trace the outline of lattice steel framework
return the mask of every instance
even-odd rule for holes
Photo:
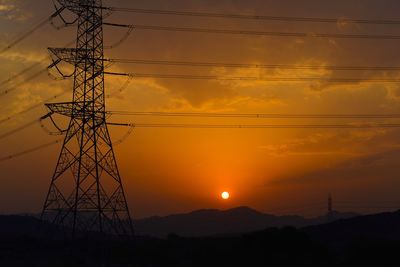
[[[120,175],[118,170],[111,140],[107,126],[105,108],[104,74],[103,33],[103,17],[102,0],[57,0],[62,8],[70,10],[78,16],[77,22],[78,26],[76,48],[49,48],[50,52],[60,60],[73,65],[75,70],[72,102],[46,104],[51,113],[60,114],[70,118],[69,126],[65,133],[65,139],[44,205],[41,219],[60,226],[75,237],[78,233],[98,232],[122,236],[133,236],[133,228]]]

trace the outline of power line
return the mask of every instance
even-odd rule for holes
[[[67,92],[63,92],[63,93],[58,94],[46,99],[47,100],[42,101],[23,110],[19,112],[13,114],[0,120],[0,124],[1,124],[14,118],[21,115],[33,110],[41,106],[49,101],[56,99],[60,97],[66,93]]]
[[[34,73],[34,74],[25,79],[21,82],[16,85],[13,86],[7,89],[0,92],[0,97],[4,96],[17,89],[22,85],[37,78],[42,74],[47,71],[47,67],[46,69],[44,69]]]
[[[357,34],[314,33],[312,32],[308,33],[304,32],[283,32],[273,31],[269,32],[265,31],[235,30],[221,29],[206,28],[184,27],[161,26],[153,25],[129,25],[110,23],[104,23],[104,25],[119,27],[131,28],[139,30],[164,31],[184,32],[201,33],[224,34],[237,35],[252,35],[261,36],[284,37],[292,37],[305,38],[309,37],[316,38],[327,38],[350,39],[364,39],[387,40],[399,40],[400,36],[399,35]]]
[[[281,16],[256,15],[242,14],[215,13],[203,12],[168,10],[148,9],[134,8],[112,7],[105,7],[111,11],[124,12],[128,12],[144,14],[167,15],[181,16],[202,17],[214,18],[233,19],[259,20],[272,21],[295,22],[327,23],[341,23],[339,22],[348,23],[369,24],[384,25],[400,25],[400,20],[391,20],[369,19],[358,19],[336,18],[301,17]]]
[[[24,156],[24,155],[39,151],[48,147],[52,146],[61,142],[61,140],[57,140],[57,141],[50,142],[24,151],[17,153],[13,154],[0,158],[0,162],[2,162],[17,158],[18,157]]]
[[[232,81],[258,81],[281,82],[316,82],[339,83],[354,83],[363,82],[386,83],[396,83],[400,82],[400,79],[392,78],[369,78],[371,79],[363,78],[336,78],[314,77],[264,77],[246,76],[236,77],[209,75],[196,75],[174,74],[168,74],[134,73],[127,73],[105,72],[105,74],[111,75],[122,76],[126,76],[136,78],[147,78],[170,79],[175,79],[198,80],[209,80]]]
[[[399,202],[379,202],[381,201],[375,202],[374,200],[374,204],[370,204],[361,202],[350,202],[355,204],[353,205],[343,205],[339,203],[347,203],[349,202],[339,201],[335,201],[335,208],[336,206],[339,210],[342,209],[375,209],[387,209],[399,207]],[[292,212],[301,212],[310,209],[314,210],[320,208],[325,208],[327,203],[323,202],[314,202],[316,203],[311,203],[295,206],[277,207],[272,209],[268,209],[266,213],[272,213],[285,212],[283,213]],[[392,204],[390,205],[381,205],[386,203],[388,204]]]
[[[42,27],[48,23],[54,18],[60,14],[63,10],[64,9],[59,9],[61,10],[58,10],[48,17],[47,17],[38,24],[36,25],[31,29],[24,33],[23,33],[4,48],[1,51],[0,49],[0,54],[1,54],[9,50],[24,40],[30,36]]]
[[[24,69],[18,73],[5,80],[0,82],[0,85],[4,85],[11,82],[13,80],[21,76],[35,68],[43,63],[43,61],[39,61],[41,62],[37,62],[28,67]]]
[[[392,66],[343,66],[335,65],[331,66],[319,65],[305,65],[283,64],[257,64],[235,63],[209,62],[182,61],[158,60],[132,59],[109,59],[105,61],[118,63],[133,64],[161,65],[174,66],[180,66],[203,67],[215,67],[238,68],[259,68],[272,69],[279,68],[301,70],[308,69],[317,70],[322,69],[331,70],[368,71],[372,71],[376,70],[381,71],[396,71],[400,70],[400,67]]]
[[[187,124],[175,124],[163,123],[165,124],[157,123],[133,123],[129,124],[115,123],[108,123],[109,125],[120,126],[132,127],[139,128],[176,128],[199,129],[359,129],[382,128],[400,128],[400,124],[252,124],[254,125],[248,124]]]
[[[22,85],[37,78],[38,77],[42,74],[46,72],[47,72],[49,67],[47,67],[35,73],[16,85],[13,86],[8,89],[4,90],[0,92],[0,97],[6,95],[11,92],[17,89]],[[16,74],[4,81],[0,82],[0,86],[1,85],[7,84],[21,76],[27,73],[31,70],[40,65],[46,62],[49,58],[45,57],[43,59],[22,70],[22,71]],[[73,41],[67,43],[64,47],[67,47],[75,42],[75,38]]]
[[[278,207],[272,209],[268,209],[268,213],[284,212],[303,211],[310,208],[320,208],[325,207],[325,203],[323,202],[316,202],[314,203],[309,203],[301,205],[294,206]]]
[[[2,119],[0,119],[0,124],[4,123],[16,117],[26,113],[40,107],[48,102],[52,100],[54,100],[66,94],[67,92],[65,91],[61,93],[48,98],[43,101],[37,103],[19,112],[13,114]],[[107,96],[106,97],[106,98],[110,98],[114,96],[115,94],[120,92],[124,90],[130,80],[130,78],[120,89],[113,93]]]
[[[48,102],[52,100],[54,100],[66,94],[67,92],[65,91],[61,93],[53,96],[35,104],[19,112],[13,114],[2,119],[0,119],[0,124],[1,124],[10,120],[16,117],[26,113],[40,107]],[[115,94],[120,92],[123,91],[126,85],[126,83],[125,83],[122,88],[112,94],[108,95],[107,98],[110,98],[114,96]]]
[[[377,205],[369,206],[347,206],[337,205],[339,208],[344,209],[399,209],[400,206],[399,205],[387,206],[375,206]]]
[[[155,123],[108,123],[109,125],[118,126],[123,126],[139,128],[181,128],[204,129],[357,129],[380,128],[400,128],[400,123],[387,124],[377,124],[373,123],[363,124],[189,124],[185,123],[181,124]],[[3,139],[26,129],[39,122],[45,117],[41,117],[40,120],[36,119],[30,122],[10,131],[0,135],[0,139]]]
[[[3,139],[10,136],[15,134],[28,128],[39,122],[39,120],[37,119],[34,120],[21,126],[17,128],[0,135],[0,139]]]
[[[340,124],[322,125],[314,124],[292,125],[279,125],[275,124],[263,125],[233,125],[211,124],[144,124],[146,123],[134,124],[108,123],[109,125],[120,126],[127,126],[131,128],[175,128],[218,129],[260,129],[267,128],[272,129],[313,128],[311,129],[320,128],[337,128],[350,129],[357,128],[355,129],[364,128],[400,128],[400,124],[370,124],[360,125]],[[0,162],[8,160],[30,153],[37,151],[60,142],[58,139],[57,141],[49,143],[27,150],[1,158],[0,157]],[[38,119],[7,133],[0,136],[0,139],[2,139],[18,132],[24,130],[29,127],[38,122]]]
[[[351,204],[349,205],[353,204],[357,205],[358,204],[365,204],[365,202],[363,201],[335,201],[335,205],[336,203],[343,204]],[[383,204],[387,204],[400,205],[400,201],[395,201],[391,200],[393,201],[373,201],[374,204],[378,204],[377,203],[382,205]],[[369,206],[369,203],[368,204]]]
[[[171,117],[190,117],[213,118],[251,118],[256,119],[260,118],[271,119],[315,119],[319,118],[328,119],[396,119],[400,118],[400,114],[289,114],[269,113],[271,114],[263,113],[212,113],[180,112],[149,112],[127,111],[110,111],[106,113],[111,115],[134,116],[148,116]]]

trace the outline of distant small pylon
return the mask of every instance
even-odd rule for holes
[[[327,214],[329,222],[333,221],[334,214],[333,209],[333,201],[332,196],[333,195],[329,194],[328,199],[328,210]]]

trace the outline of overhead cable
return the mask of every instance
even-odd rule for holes
[[[358,129],[381,128],[400,128],[400,124],[194,124],[184,123],[180,124],[168,123],[132,123],[128,124],[114,123],[109,123],[109,125],[120,126],[132,127],[139,128],[176,128],[199,129]]]
[[[119,27],[132,28],[138,30],[163,31],[202,33],[215,34],[243,35],[269,36],[274,37],[285,37],[308,38],[327,38],[350,39],[364,39],[387,40],[400,40],[400,35],[393,35],[371,34],[356,34],[334,33],[326,33],[304,32],[291,32],[269,31],[236,30],[208,28],[186,27],[158,26],[160,25],[130,25],[111,23],[104,23],[104,25]]]
[[[169,79],[175,79],[198,80],[237,81],[255,81],[278,82],[315,82],[338,83],[357,83],[361,82],[382,83],[400,83],[400,78],[340,78],[318,77],[280,77],[246,76],[228,76],[206,75],[198,75],[176,74],[142,73],[128,73],[108,72],[104,72],[105,74],[119,76],[126,76],[136,78],[146,78]]]
[[[2,119],[0,119],[0,124],[9,121],[14,118],[21,115],[40,107],[46,103],[50,101],[58,98],[65,94],[67,92],[62,92],[62,93],[55,95],[45,100],[33,105],[19,112],[13,114]]]
[[[114,7],[104,7],[112,11],[123,12],[128,12],[144,14],[167,15],[181,16],[204,17],[213,18],[234,19],[257,20],[273,21],[294,22],[328,23],[350,23],[365,24],[388,25],[400,25],[400,20],[370,19],[335,18],[310,17],[296,16],[277,16],[263,15],[243,14],[221,13],[190,11],[167,10],[151,9],[134,8]]]
[[[46,148],[57,144],[61,142],[61,140],[57,140],[57,141],[50,142],[45,144],[34,147],[20,152],[3,157],[0,157],[0,162],[2,162],[17,158],[25,155],[28,154],[42,150]]]
[[[147,116],[170,117],[190,117],[213,118],[247,118],[256,119],[260,118],[271,119],[316,119],[320,118],[327,119],[396,119],[400,118],[400,114],[295,114],[273,113],[218,113],[196,112],[154,112],[146,111],[142,112],[138,111],[110,111],[106,113],[111,115],[134,116]]]
[[[17,84],[10,87],[9,88],[2,91],[0,91],[0,97],[4,96],[15,90],[16,90],[22,85],[37,78],[42,74],[48,71],[46,70],[48,69],[41,69],[41,70],[36,72],[32,75],[22,81]]]
[[[24,33],[20,34],[20,36],[15,39],[5,47],[4,48],[0,50],[0,54],[1,54],[9,50],[27,38],[51,21],[54,17],[58,16],[63,10],[65,8],[60,8],[62,9],[58,10],[48,17],[47,17],[38,24],[36,25],[31,29]]]
[[[204,67],[213,67],[236,68],[258,68],[273,69],[277,68],[284,69],[306,70],[310,69],[315,70],[333,70],[356,71],[396,71],[400,70],[400,66],[351,66],[329,65],[309,65],[287,64],[257,64],[235,63],[211,62],[182,61],[160,60],[132,59],[107,59],[104,61],[116,62],[114,63],[133,64],[158,65],[177,66]]]
[[[13,135],[26,129],[34,125],[35,124],[40,122],[40,120],[36,119],[34,120],[29,122],[19,127],[2,134],[0,134],[0,140]]]

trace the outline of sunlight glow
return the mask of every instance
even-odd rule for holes
[[[229,192],[223,192],[221,195],[222,199],[227,200],[231,197],[230,196]]]

